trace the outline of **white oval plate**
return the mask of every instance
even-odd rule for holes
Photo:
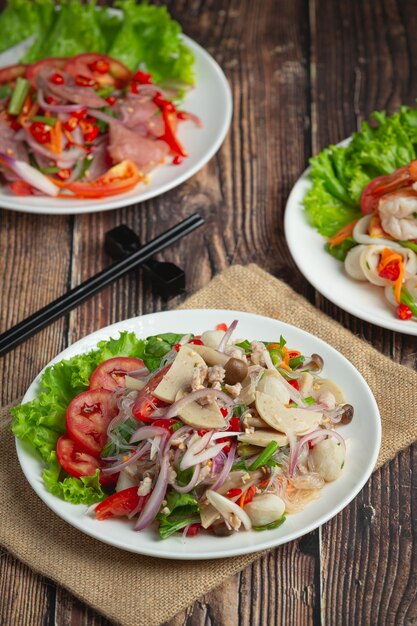
[[[65,502],[46,491],[42,479],[42,468],[40,459],[32,448],[17,439],[16,444],[19,461],[26,477],[33,489],[51,510],[77,529],[103,542],[132,552],[162,558],[188,560],[221,558],[251,553],[282,544],[301,536],[316,528],[334,516],[350,502],[364,485],[371,473],[376,461],[380,445],[381,434],[380,417],[376,402],[366,382],[349,361],[329,345],[306,332],[281,322],[257,315],[233,311],[211,310],[187,310],[151,314],[117,323],[93,333],[69,347],[52,360],[50,364],[93,349],[100,340],[116,336],[120,330],[130,330],[143,337],[171,331],[197,334],[222,322],[230,324],[233,319],[239,319],[239,326],[234,336],[251,339],[277,340],[282,334],[291,348],[298,349],[306,354],[319,353],[324,359],[326,372],[344,390],[348,402],[354,405],[355,415],[351,423],[339,429],[342,435],[347,438],[348,452],[344,470],[340,479],[333,483],[327,484],[318,500],[310,504],[300,513],[290,515],[280,528],[269,531],[245,531],[223,538],[203,533],[184,540],[180,534],[161,541],[155,528],[136,533],[132,530],[133,522],[125,519],[98,521],[86,514],[86,507]],[[38,392],[39,374],[24,396],[23,403],[35,398]]]
[[[324,250],[325,240],[308,222],[303,203],[305,195],[311,187],[308,168],[296,182],[287,201],[284,219],[284,228],[286,240],[295,264],[308,281],[324,296],[342,309],[361,319],[386,329],[417,336],[417,322],[412,320],[402,321],[396,317],[395,310],[385,298],[383,289],[368,283],[353,280],[344,272],[344,264],[333,257]],[[344,145],[351,140],[346,140],[337,145]]]
[[[196,87],[188,93],[182,106],[186,111],[196,114],[203,123],[203,128],[198,128],[190,121],[180,124],[178,135],[188,153],[188,157],[180,165],[166,164],[159,166],[150,173],[150,182],[146,184],[140,183],[135,189],[108,199],[86,200],[71,200],[32,196],[26,197],[14,196],[5,189],[0,187],[0,207],[17,211],[39,214],[76,214],[89,213],[113,209],[141,202],[162,194],[186,181],[204,166],[220,148],[230,125],[232,114],[232,95],[227,79],[218,64],[204,49],[188,37],[184,36],[184,41],[193,52],[195,57]],[[0,56],[0,67],[14,63],[12,53],[8,51]]]

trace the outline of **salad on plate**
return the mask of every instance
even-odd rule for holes
[[[56,496],[74,504],[89,505],[88,514],[99,520],[126,518],[128,527],[135,531],[156,528],[162,540],[178,532],[191,536],[203,531],[224,536],[247,530],[261,531],[276,528],[285,522],[286,516],[303,509],[320,495],[325,484],[336,480],[342,475],[347,447],[338,427],[351,421],[354,411],[337,384],[322,375],[323,360],[318,354],[304,355],[280,337],[275,341],[251,341],[246,338],[233,339],[237,324],[236,320],[228,326],[221,324],[196,336],[191,334],[165,333],[140,340],[133,332],[122,331],[119,338],[100,342],[95,350],[59,362],[47,368],[41,376],[39,397],[13,409],[12,431],[19,438],[30,443],[42,457],[44,464],[43,478],[46,489]]]
[[[309,221],[327,240],[326,250],[344,264],[345,272],[350,278],[383,288],[387,303],[393,306],[397,317],[401,320],[417,320],[417,109],[403,106],[398,113],[388,116],[383,112],[373,112],[372,123],[363,122],[360,132],[355,133],[347,145],[330,146],[311,159],[310,179],[311,185],[304,198],[304,205]]]
[[[14,24],[13,36],[2,40],[2,49],[29,35],[35,39],[19,64],[0,68],[0,175],[9,192],[18,195],[47,195],[62,198],[104,198],[128,191],[141,182],[146,182],[148,173],[159,164],[167,162],[178,165],[188,156],[177,136],[178,125],[190,120],[199,127],[200,119],[179,109],[179,104],[187,90],[194,85],[193,54],[182,41],[178,24],[171,19],[166,9],[125,0],[116,3],[119,11],[115,14],[92,3],[86,5],[74,0],[63,2],[57,11],[52,0],[39,0],[33,3],[11,0],[0,18],[0,29]],[[23,5],[27,5],[29,20],[21,25]]]

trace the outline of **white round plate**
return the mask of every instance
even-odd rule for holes
[[[227,79],[218,64],[204,49],[185,35],[184,40],[195,56],[196,87],[186,95],[182,107],[185,111],[193,113],[202,121],[203,127],[198,129],[190,120],[179,125],[178,136],[189,155],[179,166],[169,163],[159,166],[150,173],[150,182],[146,184],[140,183],[134,190],[106,199],[88,200],[66,199],[32,196],[24,197],[14,196],[5,189],[0,187],[0,207],[17,211],[52,215],[89,213],[119,208],[144,201],[164,193],[186,181],[204,166],[220,148],[230,125],[232,114],[232,95]],[[16,54],[9,51],[0,55],[0,67],[15,63]]]
[[[96,332],[72,345],[52,360],[50,364],[93,349],[100,340],[117,336],[120,330],[134,331],[140,338],[165,332],[200,333],[222,322],[229,324],[235,319],[240,320],[235,337],[274,341],[283,335],[289,347],[300,350],[306,354],[319,353],[324,359],[325,367],[324,374],[330,376],[344,391],[348,402],[354,405],[355,414],[351,424],[339,428],[340,432],[347,440],[348,453],[342,476],[336,482],[327,484],[318,500],[310,504],[300,513],[288,515],[284,524],[277,529],[269,531],[243,531],[228,537],[217,537],[202,532],[198,536],[183,539],[181,533],[166,540],[160,540],[155,528],[136,533],[132,530],[133,522],[126,519],[113,519],[98,521],[86,514],[86,506],[66,503],[45,490],[42,479],[42,468],[40,459],[30,445],[17,440],[16,444],[19,460],[24,473],[31,486],[48,507],[63,519],[81,531],[103,542],[132,552],[163,558],[188,560],[221,558],[251,553],[282,544],[301,536],[316,528],[334,516],[350,502],[364,485],[371,473],[376,461],[380,445],[381,431],[379,411],[375,400],[367,384],[351,363],[329,345],[306,332],[284,323],[260,316],[234,311],[210,310],[186,310],[151,314],[117,323]],[[39,389],[39,374],[26,393],[22,402],[27,402],[35,398]]]
[[[284,219],[284,228],[286,240],[292,256],[298,268],[308,281],[324,296],[342,309],[361,319],[386,329],[417,336],[417,322],[412,320],[404,321],[397,318],[394,309],[385,298],[383,289],[368,283],[356,281],[348,276],[344,270],[344,264],[325,251],[325,239],[308,222],[303,202],[305,196],[311,185],[308,168],[297,181],[292,190],[287,201]],[[347,145],[345,141],[337,145]]]

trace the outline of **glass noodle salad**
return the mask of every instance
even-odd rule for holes
[[[343,470],[346,452],[345,441],[336,428],[351,421],[354,412],[336,383],[322,376],[323,360],[319,355],[304,356],[282,337],[272,342],[233,338],[238,323],[236,319],[229,327],[223,324],[198,336],[168,333],[139,340],[133,333],[121,333],[120,338],[100,342],[97,350],[48,367],[41,379],[41,393],[36,400],[13,409],[13,433],[36,447],[46,464],[43,476],[47,490],[71,502],[91,505],[89,514],[100,520],[116,517],[127,517],[127,526],[136,532],[153,527],[163,540],[177,532],[190,536],[206,530],[220,537],[245,530],[263,531],[276,528],[284,522],[288,514],[301,510],[319,496],[326,482],[337,480]]]

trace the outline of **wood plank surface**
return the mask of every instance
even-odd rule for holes
[[[101,246],[105,231],[123,222],[129,225],[146,241],[197,209],[206,218],[206,226],[159,256],[185,267],[189,294],[206,284],[211,277],[233,263],[254,262],[284,280],[333,318],[398,362],[416,368],[417,338],[382,330],[347,314],[315,292],[295,267],[286,245],[283,230],[283,214],[287,195],[311,154],[350,135],[373,109],[391,110],[413,102],[417,94],[416,37],[417,16],[414,4],[403,0],[339,0],[257,0],[170,0],[166,4],[185,32],[208,50],[224,69],[233,90],[234,114],[231,129],[220,151],[197,175],[176,189],[143,204],[109,212],[77,216],[34,216],[1,210],[0,251],[1,310],[0,332],[110,263]],[[270,553],[204,597],[164,626],[222,626],[417,625],[416,474],[417,446],[413,446],[375,474],[353,503],[323,528]],[[4,357],[1,366],[1,404],[20,396],[43,365],[67,345],[98,328],[135,315],[175,307],[182,298],[164,301],[154,294],[148,280],[138,271],[117,282]],[[110,626],[110,622],[3,551],[0,555],[0,626]]]

